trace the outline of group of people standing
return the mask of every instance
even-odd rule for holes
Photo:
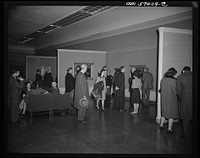
[[[102,109],[105,110],[104,105],[104,99],[109,100],[105,102],[110,102],[112,94],[111,89],[112,88],[114,93],[115,107],[114,107],[117,111],[121,112],[125,112],[126,111],[124,107],[125,105],[125,77],[124,72],[125,74],[126,70],[125,66],[121,66],[120,68],[116,69],[116,71],[114,74],[114,76],[110,75],[110,71],[109,69],[108,71],[106,66],[104,66],[99,73],[99,75],[96,80],[94,86],[92,95],[96,98],[96,106],[98,110],[99,108],[99,100],[102,100]],[[130,114],[134,114],[138,113],[138,109],[142,99],[143,99],[143,104],[148,105],[149,105],[149,102],[150,90],[153,89],[153,83],[154,81],[153,76],[149,71],[148,73],[148,68],[144,68],[144,72],[142,76],[141,75],[140,71],[138,70],[134,67],[132,67],[131,70],[130,74],[130,78],[128,79],[130,87],[129,86],[130,97],[131,109],[133,110]]]
[[[174,133],[172,129],[173,121],[175,119],[180,119],[182,134],[183,137],[188,135],[188,130],[191,126],[192,114],[192,73],[190,67],[187,66],[183,68],[181,75],[179,75],[177,79],[174,76],[178,73],[174,68],[170,68],[164,75],[160,83],[161,103],[161,119],[159,127],[160,131],[164,131],[164,124],[166,119],[168,119],[168,126],[167,133],[172,134]],[[125,103],[125,78],[124,74],[126,70],[125,66],[121,66],[114,74],[114,76],[110,75],[111,71],[105,66],[99,71],[98,76],[94,82],[94,85],[92,93],[96,101],[96,107],[99,111],[100,100],[102,109],[105,112],[105,104],[111,106],[112,89],[114,93],[115,109],[121,112],[125,112],[126,111],[124,107]],[[49,92],[55,93],[53,92],[60,93],[56,83],[57,82],[52,81],[48,91],[37,85],[42,85],[41,76],[38,70],[36,74],[34,83],[37,87],[35,91],[30,88],[33,84],[29,81],[25,81],[21,76],[19,71],[13,70],[9,80],[9,90],[8,103],[11,115],[11,122],[14,123],[18,121],[18,116],[19,108],[25,113],[27,103],[28,103],[30,94],[45,94]],[[71,97],[71,102],[72,108],[78,110],[78,121],[85,123],[85,115],[89,105],[89,92],[86,74],[87,69],[87,65],[83,64],[83,65],[76,67],[76,76],[72,75],[73,71],[72,67],[68,68],[65,78],[65,93],[70,93]],[[144,71],[142,75],[136,68],[132,67],[131,69],[130,78],[128,79],[129,83],[130,100],[131,114],[138,114],[139,104],[149,105],[150,90],[153,89],[153,81],[154,83],[153,75],[148,70],[148,68],[144,68]],[[21,100],[21,94],[23,94],[22,101]],[[23,92],[24,87],[25,91]]]
[[[71,101],[70,101],[72,106],[71,108],[75,110],[78,110],[78,121],[85,123],[85,114],[89,104],[89,93],[87,79],[86,73],[87,71],[87,65],[83,64],[84,65],[78,66],[75,69],[75,76],[72,75],[73,69],[72,71],[72,67],[68,68],[67,73],[65,77],[65,93],[69,93],[71,96]],[[94,83],[94,87],[93,91],[96,89],[98,92],[98,96],[95,96],[97,109],[99,109],[99,105],[101,100],[102,110],[106,110],[105,109],[104,105],[111,105],[111,95],[112,77],[106,66],[104,66],[100,71],[97,78]]]
[[[182,137],[188,137],[190,132],[189,133],[189,129],[191,129],[192,114],[192,73],[190,67],[186,66],[183,69],[181,74],[176,78],[174,77],[177,73],[177,71],[173,67],[168,69],[168,70],[164,75],[164,76],[161,80],[160,84],[160,88],[159,92],[161,93],[161,120],[159,128],[162,131],[164,131],[164,126],[165,119],[168,119],[168,126],[167,133],[172,134],[174,133],[172,129],[172,127],[174,119],[180,119],[181,126],[182,132]]]

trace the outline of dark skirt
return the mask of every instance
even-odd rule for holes
[[[131,103],[140,103],[141,101],[139,88],[133,88],[135,89],[130,89],[132,90],[131,95]]]

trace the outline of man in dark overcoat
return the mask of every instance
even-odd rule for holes
[[[109,69],[107,70],[106,81],[107,90],[106,97],[106,106],[109,107],[111,106],[111,90],[112,86],[113,76],[111,74],[111,70]]]
[[[69,93],[71,97],[70,96],[70,100],[71,108],[74,109],[73,101],[74,95],[75,80],[74,76],[72,75],[73,71],[72,67],[70,67],[67,69],[67,73],[65,77],[65,93]]]
[[[153,84],[154,80],[153,76],[149,71],[147,67],[145,67],[144,70],[144,72],[142,76],[142,88],[143,100],[143,104],[145,105],[149,105],[150,94],[150,90],[153,89]]]
[[[122,66],[121,68],[120,66],[120,71],[121,72],[117,73],[115,80],[115,85],[116,97],[115,95],[116,99],[116,106],[117,110],[119,110],[121,112],[125,112],[126,110],[124,109],[125,99],[125,77],[124,75],[125,71],[126,71],[124,66]]]
[[[73,90],[74,90],[75,83],[75,79],[72,74],[73,70],[72,71],[72,67],[70,67],[67,69],[67,73],[65,77],[65,93],[69,93]]]
[[[183,68],[182,74],[178,76],[177,81],[177,89],[179,104],[179,108],[180,118],[182,129],[183,135],[181,136],[185,136],[188,137],[189,135],[189,131],[192,127],[191,128],[192,116],[192,73],[190,67],[187,66]]]
[[[10,121],[13,123],[17,123],[18,121],[19,103],[20,105],[21,90],[23,89],[24,85],[24,79],[22,77],[18,77],[20,74],[20,72],[16,70],[12,70],[12,73],[9,79],[9,94],[8,99],[9,97],[9,103],[8,103],[10,107]]]
[[[85,123],[85,116],[87,107],[85,107],[81,106],[80,101],[82,98],[86,98],[84,99],[89,100],[89,93],[87,80],[85,75],[84,74],[87,70],[87,65],[83,64],[81,67],[81,72],[80,70],[76,76],[75,81],[75,90],[74,107],[78,109],[78,121],[83,122],[81,123]]]

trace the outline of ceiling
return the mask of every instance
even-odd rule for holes
[[[17,6],[15,7],[9,8],[8,17],[8,23],[7,27],[8,33],[8,44],[12,47],[22,47],[28,49],[32,49],[37,50],[51,46],[74,41],[81,39],[87,38],[95,35],[108,33],[116,30],[120,30],[131,26],[135,26],[147,22],[177,15],[180,15],[189,12],[193,9],[190,7],[140,7],[113,6],[104,11],[101,12],[82,20],[76,22],[64,27],[57,28],[53,31],[46,33],[42,36],[31,40],[24,43],[19,43],[18,40],[56,22],[79,11],[88,6]]]

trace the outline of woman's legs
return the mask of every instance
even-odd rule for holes
[[[137,103],[132,104],[134,105],[134,110],[135,111],[131,112],[131,114],[135,114],[138,113],[139,104]]]
[[[25,114],[26,110],[26,102],[24,102],[23,109],[22,115],[23,114]]]
[[[106,110],[104,108],[104,104],[105,100],[102,99],[102,110]]]
[[[19,105],[19,107],[20,113],[24,107],[24,99],[22,99]]]
[[[173,119],[171,117],[168,121],[168,130],[172,131]]]
[[[99,101],[100,99],[98,97],[96,104],[97,109],[99,109]]]
[[[165,118],[163,117],[161,117],[160,127],[161,126],[162,128],[165,121]]]

